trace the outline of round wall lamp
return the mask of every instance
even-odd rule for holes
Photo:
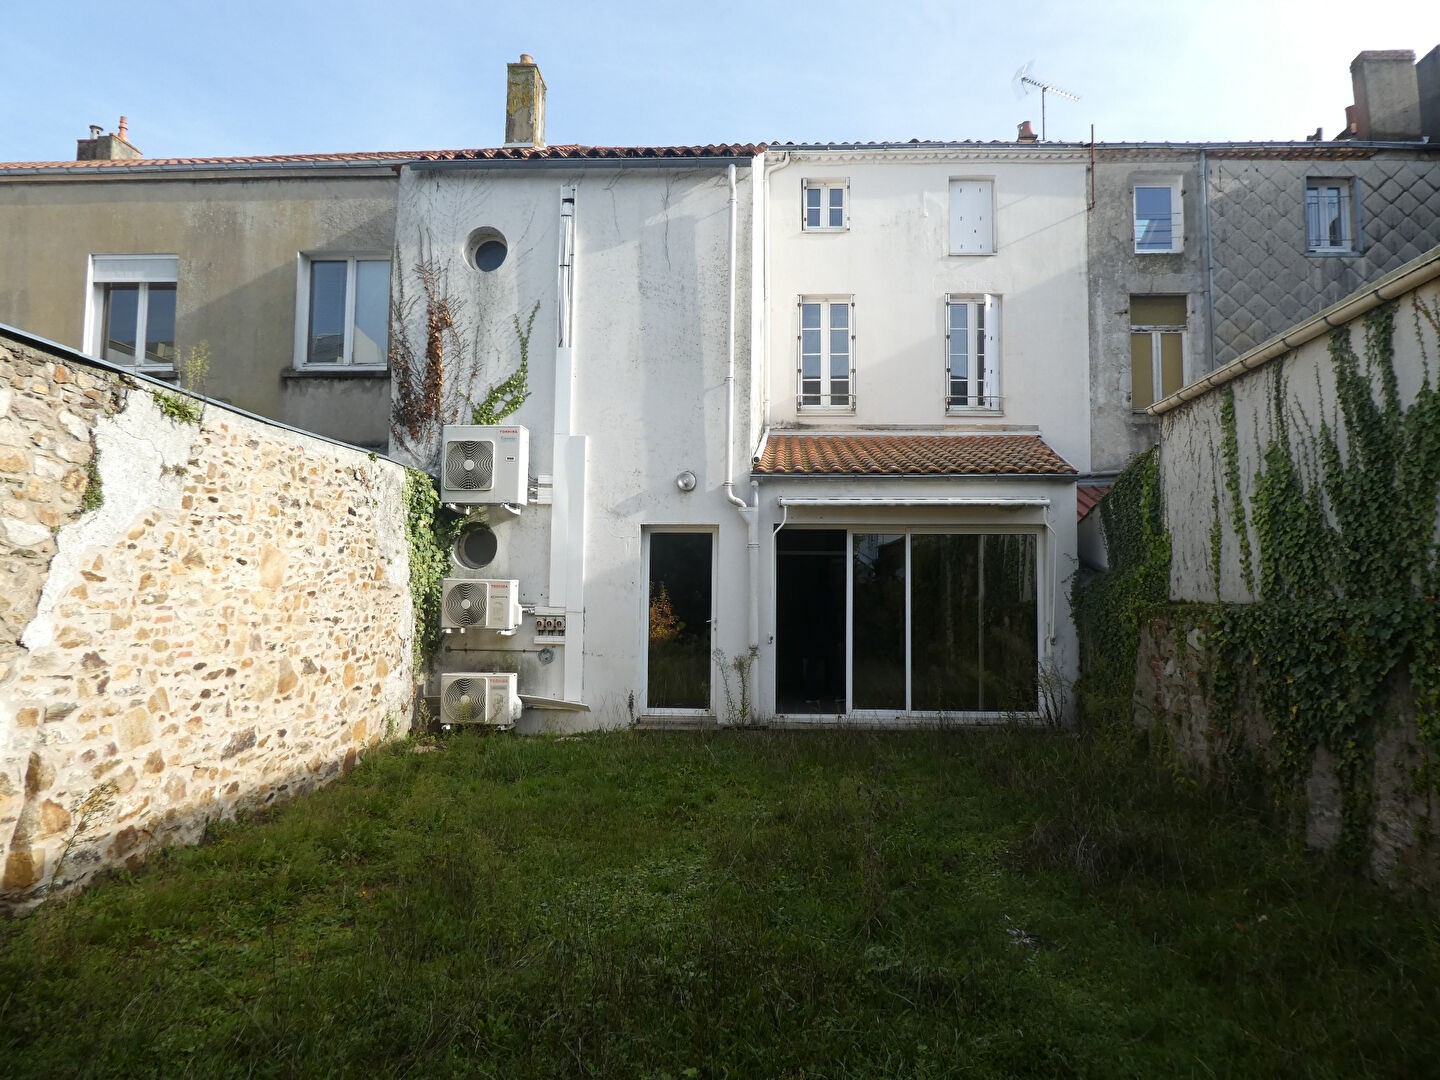
[[[675,480],[676,485],[680,491],[689,493],[694,490],[697,484],[697,480],[696,476],[692,471],[686,470],[678,474]]]

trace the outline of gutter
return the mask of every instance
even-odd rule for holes
[[[946,496],[885,497],[881,496],[869,497],[861,496],[809,497],[781,496],[776,501],[783,508],[798,507],[979,507],[1017,510],[1047,508],[1052,504],[1050,498]]]
[[[1345,325],[1385,303],[1440,277],[1440,245],[1418,258],[1398,268],[1375,283],[1354,293],[1286,331],[1257,346],[1214,372],[1153,404],[1146,411],[1149,415],[1160,416],[1284,355],[1322,336],[1328,331]]]
[[[25,167],[0,169],[0,182],[40,179],[74,182],[95,181],[105,179],[150,179],[171,175],[212,174],[215,179],[227,179],[223,174],[232,172],[255,173],[323,172],[356,173],[383,176],[391,175],[396,168],[413,162],[410,158],[357,161],[201,163],[141,164],[82,169]]]
[[[647,168],[689,169],[707,167],[753,167],[756,158],[745,156],[709,156],[705,157],[595,157],[511,159],[481,159],[437,161],[405,160],[398,163],[418,171],[490,170],[577,170]]]

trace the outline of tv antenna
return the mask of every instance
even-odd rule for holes
[[[1029,94],[1032,88],[1040,91],[1042,107],[1042,124],[1041,139],[1046,140],[1046,94],[1052,93],[1071,101],[1079,101],[1079,96],[1032,76],[1031,71],[1035,61],[1032,59],[1019,68],[1012,79],[1012,89],[1017,99]]]

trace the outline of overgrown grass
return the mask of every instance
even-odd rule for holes
[[[687,736],[630,733],[557,740],[456,735],[438,752],[376,751],[344,781],[259,822],[221,827],[208,845],[159,857],[148,869],[0,928],[0,1073],[7,1075],[299,1075],[793,1077],[1434,1075],[1440,1035],[1440,928],[1433,911],[1390,898],[1295,851],[1257,816],[1172,779],[1124,748],[1043,733],[792,734],[753,732]]]

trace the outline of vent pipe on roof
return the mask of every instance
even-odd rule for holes
[[[545,147],[544,135],[545,101],[546,87],[537,65],[530,54],[522,54],[519,61],[507,64],[507,93],[505,123],[505,146],[539,148]]]

